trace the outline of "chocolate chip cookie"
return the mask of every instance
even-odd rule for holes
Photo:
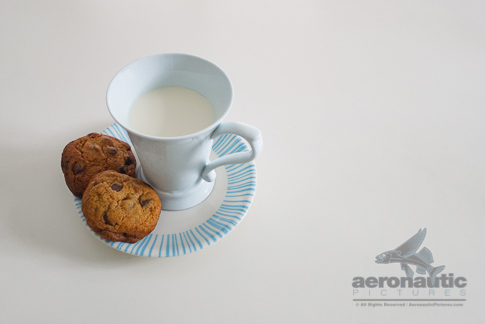
[[[84,194],[82,200],[82,210],[88,225],[93,231],[103,238],[112,241],[119,241],[131,243],[135,243],[152,232],[158,221],[161,208],[161,202],[155,191],[146,183],[130,176],[113,171],[104,171],[93,177]]]
[[[74,195],[81,198],[88,184],[94,175],[105,170],[112,170],[135,177],[136,160],[129,144],[110,136],[96,133],[91,133],[85,136],[71,142],[64,148],[61,159],[61,166],[67,186]]]

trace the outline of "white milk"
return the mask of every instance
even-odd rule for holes
[[[201,130],[211,125],[214,121],[214,112],[211,104],[206,98],[196,91],[182,87],[163,87],[147,92],[136,99],[131,108],[129,118],[129,127],[138,132],[143,134],[161,137],[172,137],[190,134]]]

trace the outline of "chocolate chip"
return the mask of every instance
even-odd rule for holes
[[[118,149],[114,147],[111,146],[106,149],[107,153],[111,155],[115,155],[118,151]]]
[[[105,224],[113,226],[117,225],[117,223],[112,223],[109,219],[107,215],[107,212],[104,212],[103,216],[103,220]]]
[[[126,165],[130,165],[135,163],[135,160],[130,156],[125,156],[125,163]]]
[[[93,187],[98,185],[99,184],[103,183],[100,181],[96,181],[95,183],[94,181]]]
[[[80,164],[75,164],[73,167],[72,171],[74,175],[76,175],[86,170],[86,166],[84,166]]]
[[[145,200],[141,200],[139,201],[141,206],[144,207],[152,201],[154,199],[147,199]]]
[[[103,216],[103,220],[105,224],[110,224],[108,217],[106,212],[104,212]]]
[[[63,169],[67,169],[69,165],[69,161],[67,160],[65,160],[61,162],[61,168]]]
[[[113,184],[112,186],[111,184],[111,189],[114,191],[118,192],[122,190],[123,186],[118,184]]]
[[[119,172],[125,174],[127,173],[127,169],[128,170],[126,165],[123,165],[119,167]]]

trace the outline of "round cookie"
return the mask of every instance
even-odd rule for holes
[[[93,177],[84,194],[82,200],[82,210],[87,223],[92,230],[103,238],[112,241],[118,241],[134,243],[151,233],[157,224],[161,210],[161,202],[155,191],[146,183],[130,176],[113,171],[104,171]]]
[[[61,166],[67,186],[74,195],[81,198],[88,184],[94,175],[105,170],[113,170],[135,177],[136,162],[135,157],[128,144],[120,140],[110,136],[96,133],[91,133],[74,141],[66,145],[62,153],[61,160]]]

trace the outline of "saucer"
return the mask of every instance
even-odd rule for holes
[[[151,257],[170,257],[183,255],[195,252],[213,244],[226,236],[243,220],[249,209],[255,194],[256,186],[256,167],[253,161],[248,163],[222,166],[216,169],[216,178],[214,188],[208,198],[196,206],[185,210],[175,211],[162,210],[158,223],[154,231],[143,239],[135,243],[115,242],[104,239],[94,232],[87,224],[81,209],[81,199],[74,196],[74,205],[84,224],[93,235],[112,248],[133,255]],[[225,134],[217,137],[212,146],[211,159],[233,153],[246,151],[250,150],[247,145],[239,136],[231,134]],[[117,124],[113,124],[100,133],[117,138],[132,145],[130,140],[125,130]]]

